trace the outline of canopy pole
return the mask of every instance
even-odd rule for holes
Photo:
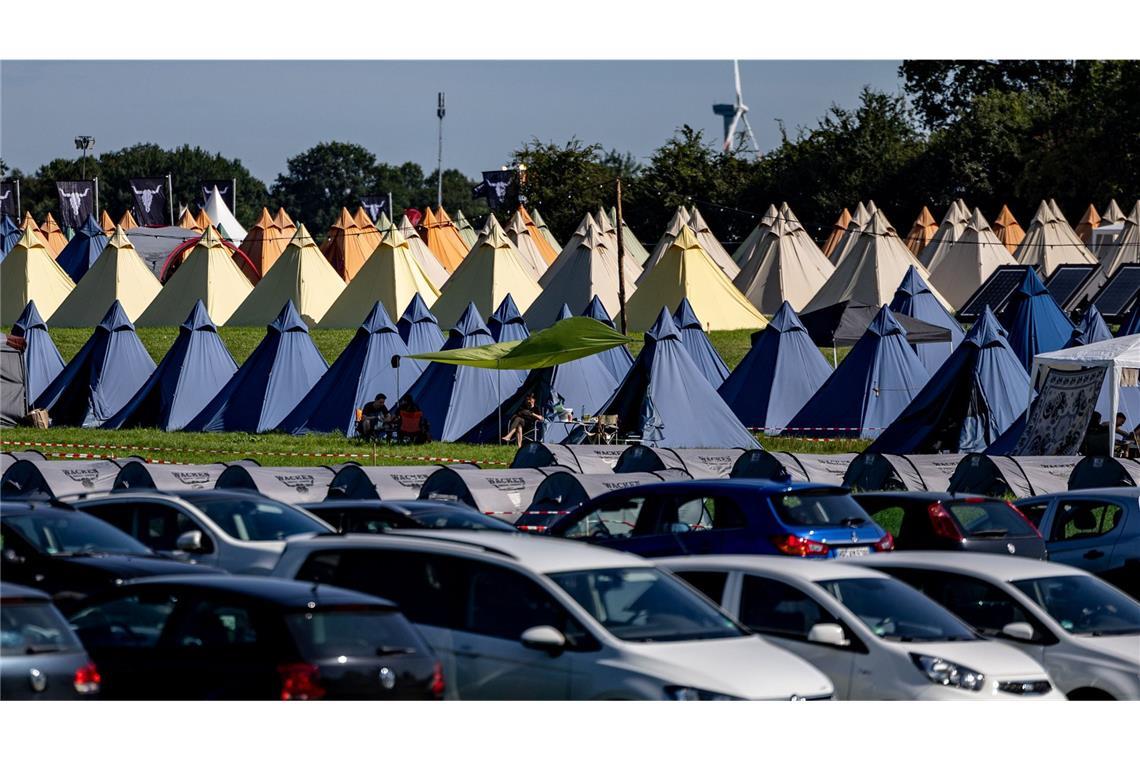
[[[837,367],[838,363],[837,356],[837,348],[835,343],[833,340],[833,368]]]
[[[617,238],[617,248],[619,303],[619,326],[623,335],[627,335],[626,300],[624,268],[623,218],[622,209],[622,198],[621,179],[619,175],[616,179],[616,216]]]

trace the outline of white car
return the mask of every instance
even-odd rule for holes
[[[1140,604],[1110,585],[1083,570],[1068,565],[999,555],[914,551],[849,560],[864,567],[874,567],[907,582],[964,619],[985,635],[1001,638],[1039,661],[1057,686],[1069,699],[1140,699]]]
[[[688,700],[748,699],[811,700],[833,698],[832,681],[809,663],[748,632],[700,594],[638,556],[568,541],[516,533],[406,530],[397,535],[350,534],[290,541],[273,575],[355,589],[395,601],[407,617],[419,627],[443,663],[449,699],[663,699]]]
[[[671,558],[660,559],[656,562],[704,592],[745,625],[812,663],[832,678],[838,699],[868,700],[1063,699],[1039,664],[1010,646],[981,638],[965,623],[906,584],[881,572],[834,561],[822,562],[793,558],[742,555]]]

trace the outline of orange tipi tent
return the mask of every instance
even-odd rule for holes
[[[100,224],[108,238],[114,234],[115,224],[106,210],[107,209],[103,209],[100,214]]]
[[[834,223],[831,231],[822,248],[824,255],[830,257],[839,243],[842,239],[852,219],[852,215],[848,209],[844,208],[838,218]]]
[[[931,240],[938,229],[939,225],[932,215],[928,208],[924,205],[913,225],[904,242],[909,250],[917,257]]]
[[[553,263],[554,259],[559,255],[560,251],[555,249],[549,240],[524,207],[520,204],[518,211],[520,216],[530,232],[530,235],[543,258],[548,266]]]
[[[993,232],[1012,254],[1025,237],[1025,233],[1009,209],[1007,205],[1003,205],[997,217],[991,226]]]
[[[177,227],[178,226],[184,229],[192,230],[200,232],[204,231],[204,228],[200,227],[197,221],[188,209],[184,208],[178,221]]]
[[[280,207],[273,218],[273,224],[284,232],[288,233],[288,239],[285,244],[286,246],[297,230],[297,226],[289,216],[283,207]]]
[[[443,208],[439,207],[434,215],[430,208],[426,209],[420,224],[424,241],[435,256],[449,273],[454,272],[467,255],[468,247],[452,221]]]
[[[1092,231],[1100,225],[1101,218],[1095,207],[1090,203],[1086,211],[1076,226],[1075,231],[1078,236],[1087,246],[1091,241]]]
[[[329,230],[327,239],[321,249],[323,255],[346,282],[351,282],[372,252],[350,213],[343,206],[340,214]]]
[[[50,212],[49,212],[44,221],[39,227],[40,236],[46,244],[49,251],[55,259],[67,244],[68,240]]]
[[[373,222],[363,207],[359,207],[354,216],[354,221],[363,239],[363,245],[371,251],[375,250],[382,238],[382,234]]]
[[[262,277],[266,274],[283,252],[288,242],[280,228],[275,223],[264,206],[254,225],[248,231],[240,247]]]
[[[200,208],[195,218],[196,225],[204,230],[214,225],[204,208]]]
[[[118,226],[122,228],[125,231],[136,228],[139,226],[133,215],[129,209],[124,212],[121,218]]]

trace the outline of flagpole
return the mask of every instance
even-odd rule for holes
[[[443,92],[438,92],[437,115],[439,121],[438,136],[437,171],[437,208],[442,208],[442,159],[443,137],[442,132],[445,113],[445,96]]]
[[[392,193],[388,191],[387,195],[388,199],[388,215],[391,225],[395,227]]]
[[[94,179],[95,211],[96,218],[98,218],[100,210],[99,189],[99,179],[97,175]]]
[[[169,172],[166,176],[168,191],[169,220],[169,224],[173,227],[176,223],[174,218],[173,205],[172,176]]]
[[[231,178],[232,196],[232,200],[231,202],[233,207],[231,211],[236,219],[237,212],[236,195],[236,177]]]
[[[20,189],[20,183],[19,178],[15,178],[15,192],[16,196],[17,216],[18,220],[22,214],[21,200]]]
[[[616,213],[617,235],[618,280],[619,290],[619,322],[621,331],[623,335],[627,334],[626,303],[626,296],[624,266],[623,224],[621,179],[619,175],[616,180]]]

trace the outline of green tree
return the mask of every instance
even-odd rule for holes
[[[532,140],[514,152],[513,160],[526,166],[526,178],[523,190],[528,200],[527,205],[539,210],[553,233],[560,241],[569,238],[586,213],[595,212],[601,205],[607,208],[615,201],[614,172],[602,163],[603,155],[600,144],[584,144],[575,137],[563,145]]]
[[[379,170],[375,155],[360,145],[333,141],[320,144],[287,160],[287,173],[279,174],[271,189],[274,201],[287,209],[296,222],[304,222],[315,235],[332,225],[342,208],[355,209],[359,196],[383,192],[392,176]],[[390,188],[395,196],[400,188]]]

